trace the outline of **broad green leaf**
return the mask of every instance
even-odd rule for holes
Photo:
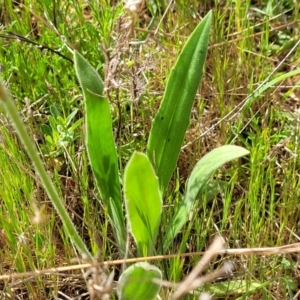
[[[213,150],[207,154],[197,163],[192,172],[188,180],[186,192],[179,209],[173,219],[164,239],[164,249],[167,249],[177,233],[179,232],[188,219],[189,215],[190,214],[199,195],[204,189],[213,173],[221,166],[226,163],[232,160],[249,154],[249,151],[241,147],[232,145],[226,145],[220,147]]]
[[[123,272],[118,282],[117,292],[119,300],[152,300],[156,299],[160,289],[160,285],[153,282],[153,278],[154,279],[162,280],[162,274],[160,270],[156,267],[146,262],[140,262],[132,265]]]
[[[126,235],[124,219],[122,208],[122,203],[118,170],[118,160],[114,140],[112,126],[112,122],[109,103],[107,99],[102,96],[103,90],[103,83],[100,77],[96,71],[76,50],[74,53],[75,69],[84,94],[86,114],[86,129],[87,149],[92,169],[100,192],[101,198],[105,205],[108,209],[108,213],[115,231],[118,244],[121,251],[125,251],[125,243]]]
[[[212,13],[209,12],[191,35],[170,74],[167,84],[165,94],[158,112],[153,122],[147,147],[147,154],[153,165],[159,178],[160,186],[163,192],[165,191],[176,165],[181,147],[184,139],[184,136],[190,121],[190,115],[195,96],[201,80],[208,47],[209,35],[211,25]]]
[[[134,152],[125,169],[124,176],[124,190],[126,210],[131,232],[137,244],[139,254],[143,256],[151,255],[155,246],[162,208],[162,202],[158,180],[151,164],[147,156],[142,153]]]

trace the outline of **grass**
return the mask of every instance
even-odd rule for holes
[[[190,222],[176,239],[169,253],[180,253],[205,250],[218,232],[224,237],[228,248],[276,246],[298,242],[299,199],[298,95],[297,86],[300,78],[295,76],[266,91],[233,118],[228,118],[202,137],[200,135],[228,114],[270,74],[291,48],[290,41],[299,39],[299,7],[291,1],[241,1],[218,3],[191,1],[176,1],[176,6],[167,12],[157,33],[134,29],[131,36],[126,28],[131,19],[121,5],[113,5],[104,0],[92,1],[88,7],[81,0],[76,4],[69,0],[48,3],[44,1],[25,1],[23,5],[4,0],[0,10],[1,23],[0,64],[5,68],[1,75],[15,100],[24,121],[40,149],[46,166],[80,234],[95,255],[98,250],[102,261],[119,259],[105,211],[98,200],[85,151],[83,126],[78,127],[75,132],[80,136],[63,147],[56,141],[53,154],[46,151],[50,146],[41,130],[41,124],[48,124],[52,105],[57,106],[64,119],[76,108],[80,109],[73,122],[82,117],[83,107],[81,94],[72,63],[47,49],[13,38],[11,31],[29,40],[56,50],[68,58],[72,57],[64,44],[65,39],[71,48],[76,48],[104,75],[102,68],[105,60],[117,59],[119,67],[109,73],[120,86],[110,88],[108,92],[115,122],[118,150],[121,155],[121,173],[133,150],[145,151],[150,126],[162,96],[166,79],[185,41],[199,21],[210,8],[214,8],[213,26],[205,73],[192,113],[190,126],[175,174],[166,196],[162,224],[168,224],[169,216],[178,202],[187,177],[200,157],[217,146],[232,143],[243,146],[252,153],[249,157],[226,166],[214,176],[230,183],[223,193],[212,199],[204,198],[197,204],[198,217]],[[1,274],[43,269],[70,264],[70,260],[78,255],[65,233],[9,121],[2,113],[0,119],[0,220]],[[297,293],[297,254],[265,256],[242,256],[228,257],[235,263],[235,271],[227,278],[204,286],[215,294],[215,299],[293,299]],[[23,299],[48,299],[65,294],[72,297],[85,291],[85,283],[81,272],[65,273],[1,282],[2,296],[16,298],[22,294]],[[179,281],[193,269],[199,257],[169,259],[158,263],[168,281]],[[296,68],[300,59],[298,47],[273,77]],[[149,17],[141,15],[134,25],[143,29],[149,22]],[[208,271],[214,270],[225,261],[221,255],[210,264]],[[147,41],[139,46],[127,45],[124,41],[137,40],[147,35]],[[162,290],[161,297],[169,299],[169,290]],[[117,267],[115,280],[121,272]],[[263,9],[268,16],[261,14]]]

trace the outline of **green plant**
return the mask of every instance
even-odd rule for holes
[[[165,95],[158,113],[153,123],[146,154],[135,152],[126,166],[124,176],[124,196],[129,228],[136,241],[139,254],[145,256],[154,253],[162,208],[162,198],[176,165],[182,143],[189,121],[192,105],[202,74],[207,51],[212,15],[211,11],[197,27],[186,44],[172,71],[167,84]],[[125,254],[125,247],[126,229],[122,206],[121,187],[118,170],[118,158],[113,136],[109,102],[103,95],[103,83],[97,72],[76,50],[74,53],[75,69],[84,94],[86,109],[87,149],[91,165],[100,194],[101,199],[108,210],[109,217],[114,230],[121,255]],[[186,193],[164,237],[164,252],[170,245],[171,241],[187,221],[196,201],[207,184],[214,171],[223,164],[233,159],[246,155],[248,151],[240,147],[227,145],[216,149],[204,157],[197,163],[188,180]],[[20,136],[52,202],[57,210],[71,238],[79,250],[87,256],[92,257],[77,232],[60,200],[24,127],[10,98],[1,85],[0,97]],[[125,271],[120,279],[120,287],[125,286],[121,282],[136,284],[136,277],[141,275],[149,284],[152,270],[155,278],[161,278],[161,272],[153,266],[135,265]],[[126,283],[126,289],[120,293],[122,299],[131,298],[136,290]],[[51,128],[57,130],[57,122],[61,121],[54,110]],[[149,293],[149,299],[154,299],[159,290],[158,285],[154,294]]]
[[[156,241],[162,209],[162,198],[176,165],[184,136],[188,126],[193,102],[202,76],[208,45],[211,17],[211,11],[197,27],[187,42],[170,74],[164,97],[151,129],[147,151],[147,155],[138,152],[134,152],[125,169],[123,182],[125,204],[129,229],[135,240],[139,254],[143,256],[151,255],[155,249]],[[87,147],[91,164],[101,197],[106,206],[122,253],[125,239],[125,220],[123,216],[117,160],[117,155],[113,137],[111,116],[108,101],[103,95],[103,82],[95,70],[76,50],[74,53],[75,69],[83,91],[86,105]],[[163,247],[164,251],[169,247],[172,240],[187,221],[196,201],[204,187],[208,184],[209,179],[216,169],[230,160],[246,155],[248,151],[240,147],[228,145],[216,149],[204,157],[195,167],[188,181],[186,194],[179,209],[165,234]],[[128,297],[132,298],[137,289],[128,287],[128,283],[136,284],[136,275],[131,271],[126,270],[121,279],[126,281]],[[147,278],[145,269],[138,267],[138,273],[144,273]],[[135,264],[129,268],[135,268]],[[153,299],[153,295],[148,299]]]
[[[213,5],[213,16],[208,57],[205,63],[205,72],[193,108],[190,123],[172,180],[163,196],[163,210],[155,251],[166,254],[172,254],[204,250],[216,231],[225,236],[230,248],[284,245],[296,241],[297,223],[293,222],[299,215],[299,114],[298,109],[299,87],[298,74],[279,81],[265,91],[254,96],[242,110],[242,101],[258,87],[292,70],[298,70],[299,46],[286,57],[287,47],[299,39],[299,5],[294,1],[226,1],[221,5],[214,6],[212,1],[185,1],[152,1],[152,3],[164,2],[165,6],[149,15],[156,21],[151,22],[147,14],[133,19],[124,8],[124,1],[20,1],[3,0],[1,5],[0,48],[0,73],[29,132],[36,137],[39,148],[47,146],[45,138],[41,139],[41,121],[49,125],[50,105],[55,104],[64,119],[70,114],[75,105],[79,110],[72,124],[84,113],[84,102],[74,79],[73,57],[66,46],[74,47],[103,75],[102,64],[109,66],[111,59],[120,54],[120,63],[114,77],[122,87],[109,89],[110,102],[113,106],[114,129],[122,179],[126,165],[135,149],[145,153],[150,129],[150,120],[154,117],[162,97],[167,75],[174,64],[174,60],[195,27]],[[9,121],[4,116],[5,112],[0,103],[0,191],[1,195],[0,220],[0,258],[5,264],[2,274],[8,272],[12,275],[3,288],[2,294],[17,299],[21,291],[24,298],[49,299],[49,293],[61,291],[62,276],[50,275],[51,282],[42,276],[24,280],[24,288],[11,289],[10,282],[14,281],[12,271],[20,272],[56,267],[74,257],[74,244],[59,225],[59,217],[41,188],[39,178]],[[57,158],[46,150],[44,157],[47,171],[58,188],[60,197],[88,246],[90,239],[93,254],[98,252],[102,260],[107,261],[116,258],[116,236],[112,235],[107,208],[99,201],[94,201],[95,189],[91,184],[92,176],[83,136],[67,146],[64,153]],[[285,255],[253,256],[238,255],[234,257],[235,265],[245,267],[235,271],[228,280],[222,281],[223,289],[218,293],[219,282],[205,284],[204,290],[215,293],[215,297],[279,299],[297,297],[297,292],[289,288],[288,276],[297,280],[297,267],[286,268],[281,262]],[[251,151],[251,157],[228,164],[217,171],[195,205],[195,211],[165,253],[161,246],[170,221],[184,197],[184,180],[205,152],[224,144],[237,144]],[[163,278],[178,283],[198,261],[197,255],[185,260],[179,256],[173,259],[161,260],[155,264],[163,270]],[[129,42],[139,41],[144,43],[118,51],[117,42],[126,32],[120,29],[119,18],[132,24]],[[265,12],[269,2],[278,7],[277,12],[266,15],[252,9],[257,8]],[[218,256],[208,268],[207,274],[212,273],[225,257]],[[67,296],[76,297],[73,280],[64,281],[64,287],[72,288]],[[130,101],[134,96],[136,78],[142,85],[137,101]],[[160,293],[160,299],[170,299],[171,289],[164,288]],[[134,240],[131,239],[130,255],[138,253]],[[33,224],[33,216],[40,216],[41,223]],[[199,295],[194,293],[184,298],[197,299]],[[36,235],[46,237],[40,244]],[[150,0],[145,2],[149,10],[152,5]],[[61,171],[52,168],[63,164]],[[117,109],[116,103],[120,105],[120,119]],[[297,263],[293,256],[289,256],[291,262]],[[257,283],[262,287],[251,290]],[[227,183],[220,187],[220,179]],[[4,245],[1,238],[4,234],[6,239]],[[242,288],[236,290],[240,280]],[[118,132],[117,121],[121,121]],[[101,44],[104,51],[98,50]],[[47,47],[54,47],[52,52]]]
[[[50,124],[41,124],[41,131],[44,136],[46,144],[41,146],[41,151],[45,156],[54,157],[60,155],[64,152],[64,148],[76,140],[80,135],[75,133],[75,130],[83,123],[83,118],[78,119],[73,125],[72,122],[74,118],[78,112],[78,109],[75,109],[65,118],[61,113],[56,105],[50,105],[50,112],[51,114],[48,119]]]

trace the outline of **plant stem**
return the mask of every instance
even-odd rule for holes
[[[0,100],[6,112],[10,118],[16,130],[18,135],[26,150],[32,162],[36,172],[40,179],[52,203],[59,215],[62,221],[69,236],[81,254],[85,254],[88,258],[92,258],[92,257],[86,246],[83,241],[79,235],[66,210],[61,200],[55,187],[47,173],[45,169],[42,161],[39,155],[36,147],[33,141],[29,135],[25,125],[22,121],[20,117],[17,109],[12,99],[9,95],[4,86],[2,80],[0,80]]]

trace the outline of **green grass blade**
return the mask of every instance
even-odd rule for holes
[[[127,215],[130,226],[130,230],[135,239],[138,248],[139,254],[143,256],[152,255],[155,246],[162,208],[162,202],[158,180],[151,164],[147,156],[142,153],[134,152],[125,169],[124,178],[124,191]]]
[[[166,88],[164,97],[157,115],[154,119],[147,148],[147,153],[157,173],[162,191],[165,191],[176,165],[181,147],[183,142],[185,133],[189,124],[191,111],[194,100],[202,75],[208,47],[210,29],[211,25],[212,13],[209,12],[191,35],[170,74]]]
[[[167,231],[166,236],[164,240],[164,251],[169,247],[171,242],[174,238],[176,234],[180,231],[183,225],[187,222],[189,215],[192,210],[195,203],[199,195],[207,184],[209,180],[212,175],[219,167],[228,162],[232,160],[243,156],[249,154],[249,151],[241,147],[232,145],[227,145],[219,147],[213,150],[207,154],[197,163],[192,172],[188,180],[186,192],[179,209],[172,221],[171,225]]]
[[[125,250],[126,233],[123,213],[118,168],[118,159],[113,135],[112,122],[109,103],[107,99],[103,97],[103,83],[100,77],[96,71],[76,50],[74,53],[75,69],[84,94],[86,113],[86,121],[87,149],[91,165],[102,200],[108,209],[109,216],[116,235],[117,241],[121,251]]]
[[[58,193],[53,184],[45,169],[42,161],[39,155],[36,147],[33,141],[30,137],[26,128],[19,115],[16,107],[13,101],[5,89],[1,80],[0,82],[0,101],[15,127],[19,137],[25,148],[33,164],[37,174],[39,177],[53,205],[62,221],[67,232],[70,238],[74,243],[77,249],[83,254],[92,259],[92,257],[85,244],[79,235],[66,210],[61,199],[59,197]]]
[[[130,300],[135,299],[152,300],[156,299],[160,289],[160,285],[153,282],[153,278],[154,279],[162,280],[162,274],[160,270],[155,266],[151,265],[146,262],[140,262],[132,265],[123,272],[118,282],[117,293],[118,291],[118,298],[121,300]]]
[[[273,87],[280,82],[284,81],[286,79],[297,75],[300,74],[300,68],[298,68],[296,69],[286,73],[284,73],[276,77],[262,86],[254,92],[253,91],[253,95],[250,96],[247,101],[244,109],[249,107],[257,97],[261,95],[264,91],[271,87]]]

